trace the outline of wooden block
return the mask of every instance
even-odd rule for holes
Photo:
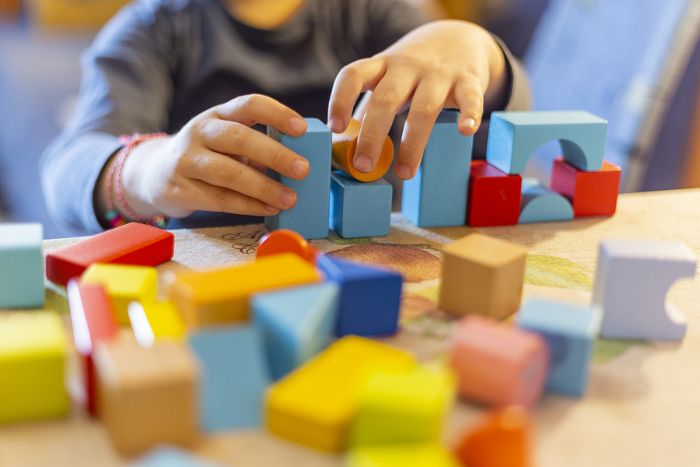
[[[16,224],[9,223],[0,225],[0,308],[38,308],[44,306],[44,276],[42,247],[43,235],[43,227],[39,224]]]
[[[367,183],[354,180],[341,172],[334,172],[331,176],[331,193],[330,226],[340,237],[347,238],[385,236],[389,234],[392,202],[392,186],[382,179]]]
[[[272,128],[268,128],[268,135],[290,149],[308,160],[310,167],[310,173],[302,180],[296,180],[281,176],[275,172],[270,171],[269,175],[294,190],[297,194],[297,203],[293,208],[281,211],[278,215],[266,217],[264,222],[269,230],[288,229],[294,230],[307,239],[326,238],[328,234],[327,214],[329,209],[330,185],[328,174],[331,166],[331,132],[320,120],[307,118],[307,131],[303,136],[293,137],[280,133]]]
[[[128,309],[128,313],[132,328],[136,339],[139,344],[145,347],[152,346],[154,342],[162,340],[172,340],[179,341],[184,339],[186,335],[186,330],[182,319],[173,303],[168,301],[150,301],[148,302],[130,302]]]
[[[351,467],[456,467],[460,465],[448,450],[438,444],[414,444],[412,445],[392,445],[359,447],[351,450],[347,457],[346,466]]]
[[[252,306],[255,322],[263,332],[267,359],[273,379],[279,379],[321,351],[333,340],[337,318],[339,287],[331,282],[255,295],[252,300]]]
[[[357,142],[361,127],[361,122],[352,118],[345,132],[338,134],[333,134],[332,139],[332,150],[333,166],[343,171],[355,179],[362,182],[371,182],[379,180],[388,172],[394,157],[394,146],[391,138],[387,136],[382,147],[377,163],[373,171],[367,172],[362,172],[356,169],[353,164]]]
[[[285,253],[293,253],[311,264],[316,264],[316,257],[319,253],[317,248],[310,244],[300,235],[296,232],[286,229],[279,229],[271,232],[262,237],[256,252],[256,258],[258,259],[269,256]]]
[[[156,269],[152,267],[124,265],[118,264],[102,264],[98,263],[90,266],[81,277],[80,282],[85,285],[98,284],[104,286],[112,302],[112,306],[116,314],[117,322],[121,325],[128,326],[130,323],[128,315],[128,306],[130,302],[135,301],[145,302],[150,301],[155,301],[156,297],[158,277]]]
[[[96,377],[93,359],[93,351],[98,343],[116,338],[119,330],[114,309],[105,289],[102,285],[82,285],[74,280],[68,282],[67,290],[73,335],[74,347],[81,358],[86,400],[86,407],[89,414],[93,416],[97,415],[97,398]]]
[[[472,234],[446,245],[443,249],[443,257],[439,303],[441,309],[457,315],[472,313],[484,314],[496,318],[502,318],[515,312],[520,304],[522,293],[527,250],[518,245],[479,234]]]
[[[294,254],[287,253],[262,258],[254,262],[236,266],[199,271],[187,271],[177,273],[170,277],[168,293],[169,298],[176,306],[188,328],[197,328],[202,326],[223,324],[248,320],[250,313],[249,299],[253,294],[283,288],[319,282],[321,277],[314,267]]]
[[[529,406],[534,404],[541,395],[547,375],[549,354],[544,340],[538,335],[476,315],[472,315],[462,319],[453,333],[449,347],[449,364],[457,372],[458,392],[466,399],[492,405],[519,404]]]
[[[344,260],[328,255],[318,257],[317,266],[324,275],[326,280],[337,284],[340,288],[338,303],[338,319],[335,334],[341,336],[352,334],[367,336],[383,336],[396,334],[398,327],[403,279],[400,274],[390,270],[359,264]]]
[[[464,225],[467,204],[470,167],[472,152],[473,137],[461,135],[457,125],[460,112],[450,110],[440,112],[426,147],[420,167],[414,178],[403,183],[402,212],[413,223],[422,227],[455,226]]]
[[[8,423],[59,417],[66,415],[69,407],[69,401],[64,385],[66,360],[68,344],[63,325],[58,315],[49,311],[13,312],[0,312],[0,425]]]
[[[558,140],[561,144],[563,155],[567,162],[582,170],[593,171],[601,169],[603,159],[607,129],[607,121],[590,113],[581,111],[527,111],[525,112],[493,112],[490,119],[487,152],[487,161],[504,172],[511,174],[523,174],[532,154],[541,146],[551,141]]]
[[[509,175],[499,170],[485,161],[480,160],[471,162],[467,224],[474,227],[513,225],[517,224],[520,211],[522,177],[518,175]]]
[[[439,443],[442,437],[445,420],[454,400],[455,390],[455,382],[452,373],[442,367],[419,367],[404,373],[378,373],[372,376],[360,393],[357,413],[351,431],[350,445],[354,447],[370,445],[385,445],[423,443]]]
[[[575,396],[581,396],[585,391],[595,340],[599,332],[601,316],[598,308],[539,298],[531,298],[525,301],[518,314],[517,321],[519,327],[539,334],[545,341],[549,349],[550,360],[546,388],[552,391]]]
[[[93,356],[99,380],[99,407],[101,419],[116,450],[125,455],[137,454],[161,444],[192,444],[198,437],[197,424],[198,420],[197,397],[200,373],[196,358],[183,342],[157,342],[151,347],[142,347],[127,335],[122,335],[116,339],[98,343]]]
[[[666,302],[666,295],[673,284],[683,278],[694,278],[697,261],[695,254],[681,242],[646,240],[604,240],[600,245],[592,303],[602,309],[603,315],[601,336],[608,338],[626,339],[681,340],[686,332],[687,324],[680,311]]]
[[[130,223],[125,225],[99,234],[62,249],[49,253],[46,257],[46,275],[49,280],[62,285],[66,285],[69,279],[80,276],[91,265],[95,263],[106,263],[125,264],[143,266],[156,266],[169,260],[173,257],[174,247],[174,234],[148,225],[137,223]]]
[[[235,428],[253,428],[259,426],[261,417],[263,395],[270,380],[264,353],[264,346],[260,330],[255,326],[226,326],[204,330],[198,330],[189,337],[190,346],[198,358],[203,369],[201,389],[199,400],[201,414],[200,427],[205,431],[217,431]]]
[[[168,446],[155,449],[129,465],[132,467],[221,467],[221,464],[216,464],[195,455],[191,453],[175,447]]]
[[[521,224],[547,222],[566,221],[574,219],[574,215],[571,203],[564,197],[544,186],[532,179],[523,179],[522,193],[519,222]]]
[[[493,410],[475,427],[467,431],[456,450],[456,454],[461,463],[470,467],[530,467],[532,463],[532,426],[527,411],[520,407],[512,406]]]
[[[355,336],[348,336],[337,341],[320,354],[270,387],[267,393],[265,405],[265,424],[268,430],[276,435],[321,451],[342,452],[347,446],[350,425],[357,411],[360,390],[374,373],[410,370],[416,364],[411,355],[381,343]]]
[[[621,168],[607,161],[603,161],[602,168],[596,171],[585,171],[579,169],[560,158],[555,160],[553,164],[551,180],[551,186],[553,190],[567,197],[572,202],[575,217],[596,216],[612,216],[616,210],[621,174]]]

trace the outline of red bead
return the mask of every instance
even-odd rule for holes
[[[553,164],[551,183],[551,189],[567,197],[572,203],[575,217],[594,216],[611,216],[615,213],[620,182],[621,168],[604,160],[601,170],[597,171],[583,171],[569,164],[562,158],[557,158]]]
[[[485,161],[479,161],[472,161],[471,168],[467,220],[467,224],[474,227],[485,226],[514,225],[518,223],[520,211],[522,177],[518,175],[508,175]]]

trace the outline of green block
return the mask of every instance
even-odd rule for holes
[[[43,229],[40,224],[1,224],[0,229],[0,308],[39,308],[44,306],[44,274],[42,249]]]

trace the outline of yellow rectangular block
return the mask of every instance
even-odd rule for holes
[[[128,307],[129,303],[133,301],[144,302],[151,302],[156,300],[158,278],[156,269],[152,267],[112,264],[101,264],[97,263],[90,266],[83,274],[80,279],[82,284],[102,284],[105,288],[112,301],[118,324],[125,326],[129,326]]]
[[[0,315],[0,424],[22,421],[58,417],[66,414],[69,407],[69,401],[64,384],[65,363],[68,345],[68,341],[62,321],[57,314],[51,311],[36,311],[16,312],[2,311]]]
[[[269,388],[266,396],[265,411],[265,423],[268,430],[281,437],[322,451],[342,452],[348,444],[349,426],[357,410],[359,393],[370,377],[377,372],[408,371],[416,365],[415,360],[410,354],[378,342],[355,336],[347,336],[335,342],[323,352]]]
[[[176,273],[169,280],[168,297],[176,306],[188,328],[195,328],[205,325],[214,325],[247,320],[250,314],[249,297],[255,293],[321,281],[320,273],[311,265],[294,254],[288,253],[261,258],[248,264],[202,271],[188,271]]]
[[[438,444],[416,444],[410,445],[401,444],[397,445],[387,445],[357,448],[348,453],[346,465],[351,467],[457,467],[461,465],[448,450]],[[495,465],[491,467],[505,467]]]
[[[184,323],[173,303],[169,301],[153,301],[144,303],[134,302],[131,303],[128,310],[132,328],[137,339],[143,345],[152,345],[153,342],[161,340],[184,340],[186,333]]]

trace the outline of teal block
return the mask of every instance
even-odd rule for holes
[[[279,379],[323,350],[333,339],[337,318],[339,286],[331,283],[324,283],[315,285],[256,295],[251,302],[255,323],[262,329],[268,362],[273,379]]]
[[[532,331],[542,336],[548,345],[550,352],[550,365],[546,387],[550,391],[576,396],[581,396],[585,392],[595,339],[600,329],[601,315],[599,308],[539,298],[530,298],[524,302],[517,316],[517,323],[520,328]]]
[[[331,198],[329,218],[329,225],[340,237],[347,238],[385,236],[389,234],[392,202],[392,186],[383,179],[367,183],[358,181],[337,170],[331,176]]]
[[[561,221],[573,220],[574,216],[573,207],[568,199],[531,179],[523,179],[521,202],[521,209],[519,219],[520,224]]]
[[[158,448],[143,456],[136,461],[129,464],[133,467],[220,467],[221,465],[205,460],[186,451],[172,446]]]
[[[490,119],[487,152],[487,161],[502,171],[511,174],[524,174],[528,162],[533,153],[543,144],[556,140],[560,142],[564,159],[579,169],[587,171],[596,171],[601,169],[603,160],[607,127],[607,121],[590,113],[581,111],[531,111],[527,112],[493,112]]]
[[[263,394],[269,381],[269,372],[264,354],[264,347],[260,330],[254,325],[230,326],[198,330],[190,335],[189,343],[199,361],[202,373],[200,391],[200,426],[205,431],[216,431],[234,428],[248,428],[260,426]]]
[[[457,226],[465,224],[470,169],[471,165],[473,137],[461,135],[457,127],[459,112],[448,110],[440,113],[425,149],[421,164],[414,178],[403,183],[402,212],[413,223],[422,227]]]
[[[297,203],[293,208],[281,211],[278,215],[265,217],[265,224],[269,230],[286,229],[294,230],[307,239],[327,238],[328,234],[328,217],[330,197],[330,184],[329,175],[331,168],[331,131],[318,119],[307,118],[307,131],[303,136],[295,137],[283,134],[272,128],[268,128],[268,135],[296,153],[307,159],[310,165],[310,172],[304,180],[295,180],[281,175],[272,171],[268,171],[268,175],[293,189],[297,194]]]
[[[0,224],[0,308],[39,308],[44,306],[44,272],[42,248],[43,234],[43,227],[39,224],[10,224]]]

